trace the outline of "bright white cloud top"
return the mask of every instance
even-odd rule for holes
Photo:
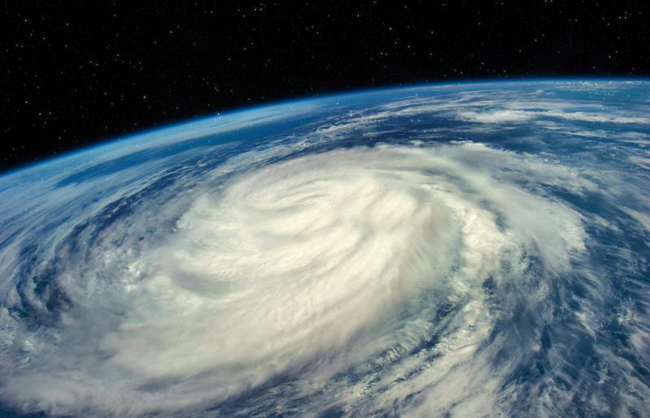
[[[520,83],[414,87],[323,98],[239,112],[152,132],[0,177],[0,398],[9,417],[40,411],[47,416],[116,417],[345,416],[648,416],[650,393],[650,283],[648,276],[650,234],[650,82],[524,82]]]

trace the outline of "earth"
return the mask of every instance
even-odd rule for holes
[[[637,80],[546,80],[400,87],[292,101],[227,113],[114,141],[0,176],[0,416],[20,417],[649,417],[650,407],[650,82]]]

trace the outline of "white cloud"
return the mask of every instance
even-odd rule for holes
[[[640,200],[644,195],[620,173],[606,166],[562,165],[567,161],[551,153],[536,156],[494,149],[477,142],[482,133],[505,130],[510,123],[535,123],[534,128],[594,137],[603,131],[576,126],[573,122],[647,124],[644,114],[551,99],[539,90],[529,102],[519,93],[458,93],[446,87],[444,95],[405,98],[362,111],[323,115],[304,131],[237,154],[203,174],[192,175],[195,166],[186,167],[175,183],[154,187],[171,163],[200,156],[206,149],[175,155],[53,190],[53,185],[76,169],[52,175],[46,169],[0,181],[0,213],[6,214],[0,237],[10,243],[0,249],[0,276],[4,298],[0,318],[0,395],[5,402],[25,410],[84,416],[226,416],[215,404],[241,396],[254,396],[254,408],[315,416],[337,407],[354,417],[393,413],[404,416],[470,416],[493,410],[508,415],[522,384],[532,391],[547,391],[547,398],[530,400],[536,416],[553,415],[552,399],[562,402],[580,395],[575,388],[589,384],[598,398],[604,385],[565,373],[566,357],[573,354],[572,339],[602,337],[603,299],[612,293],[607,281],[600,281],[586,252],[596,244],[585,226],[622,233],[616,219],[599,218],[558,196],[617,202],[626,192]],[[438,126],[409,140],[410,146],[359,147],[294,157],[300,152],[377,132],[397,132],[382,125],[398,118],[457,118],[459,126]],[[592,348],[620,384],[620,401],[641,412],[648,388],[628,379],[630,362],[596,339]],[[556,339],[546,355],[547,381],[511,382],[508,375],[540,354],[540,324],[571,335]],[[575,275],[585,282],[577,314],[554,317],[554,308],[567,313],[566,306],[550,297]],[[242,124],[219,125],[205,120],[187,134],[175,131],[152,136],[152,144],[174,143],[220,129],[235,129]],[[625,319],[638,353],[647,348],[646,323]],[[252,114],[246,123],[275,122],[302,110],[279,109]],[[26,319],[9,311],[27,304],[50,323],[34,330]],[[624,209],[641,228],[650,228],[641,204]],[[21,252],[29,242],[40,246],[26,268]],[[626,162],[648,170],[647,157],[625,153]],[[70,303],[58,311],[46,299],[53,294]],[[620,140],[645,141],[645,132],[628,132]],[[425,139],[454,138],[451,144],[431,147]],[[555,377],[565,380],[570,388],[560,391],[548,382]],[[256,415],[243,401],[237,405],[243,415]],[[521,139],[542,146],[539,135]],[[198,166],[209,167],[209,153]],[[210,148],[216,154],[231,149]]]
[[[507,110],[486,111],[477,112],[475,111],[459,111],[457,116],[461,119],[475,122],[486,123],[522,122],[523,121],[527,121],[535,117],[536,113],[518,110]]]

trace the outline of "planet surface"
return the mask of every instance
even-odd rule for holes
[[[650,82],[639,80],[544,80],[402,87],[299,100],[227,113],[111,142],[0,176],[0,416],[18,417],[649,417],[650,407]]]

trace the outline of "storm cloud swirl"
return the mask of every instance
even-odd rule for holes
[[[2,185],[0,353],[0,400],[17,411],[93,417],[182,416],[498,416],[647,416],[650,409],[648,245],[650,229],[647,155],[642,152],[624,157],[635,174],[628,176],[620,166],[594,165],[589,157],[564,159],[544,152],[515,151],[480,141],[480,131],[504,135],[503,124],[533,124],[550,132],[563,128],[588,138],[586,127],[566,127],[565,121],[646,125],[643,116],[607,114],[608,121],[572,108],[563,101],[513,108],[512,101],[477,103],[462,95],[456,97],[408,98],[380,105],[363,114],[351,110],[342,117],[306,123],[308,132],[252,144],[243,151],[231,141],[179,149],[159,158],[155,157],[171,146],[165,142],[141,160],[133,150],[109,157],[103,166],[87,162],[6,177]],[[464,137],[444,141],[413,134],[403,141],[373,140],[377,131],[394,136],[395,120],[427,117],[432,114],[452,115]]]

